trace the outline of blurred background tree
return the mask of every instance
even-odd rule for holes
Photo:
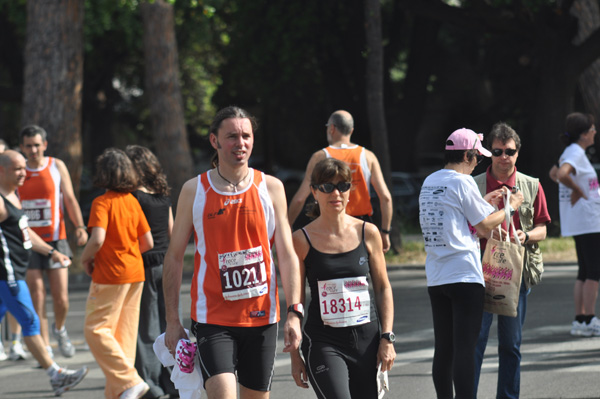
[[[547,172],[560,153],[559,137],[567,113],[577,110],[598,114],[598,68],[594,63],[600,54],[598,0],[349,0],[343,1],[226,0],[121,0],[109,1],[83,0],[83,73],[81,95],[81,121],[64,113],[65,124],[81,126],[81,159],[73,158],[68,165],[73,174],[82,163],[82,195],[88,195],[94,159],[105,147],[140,143],[160,154],[166,142],[157,139],[155,127],[160,120],[160,87],[149,82],[168,69],[169,88],[179,87],[180,111],[176,117],[177,140],[163,130],[174,153],[189,153],[192,167],[180,168],[180,176],[170,178],[173,185],[207,169],[212,151],[206,139],[209,122],[217,109],[232,104],[245,107],[260,119],[252,162],[266,171],[281,175],[282,170],[302,171],[313,151],[326,145],[325,122],[334,109],[347,109],[356,119],[353,140],[374,150],[382,160],[390,158],[385,173],[403,171],[422,176],[442,166],[443,141],[452,130],[465,126],[486,134],[494,123],[501,120],[511,124],[522,137],[523,147],[518,164],[519,170],[542,179],[555,223],[557,219],[557,188],[547,177]],[[33,109],[22,110],[40,89],[27,86],[26,63],[34,62],[35,53],[27,53],[27,16],[46,6],[66,7],[66,1],[28,2],[24,0],[0,0],[0,135],[12,145],[17,145],[17,133]],[[142,10],[156,6],[171,7],[177,62],[165,68],[162,55],[149,55],[148,46],[165,38],[159,31],[151,31]],[[76,45],[77,38],[61,38],[36,51],[38,59]],[[379,46],[375,48],[369,31],[373,22],[366,6],[380,8]],[[65,158],[66,149],[80,146],[76,139],[60,138],[64,148],[49,148],[49,154]],[[372,72],[374,57],[381,57],[381,89],[377,88]],[[68,99],[60,93],[42,101],[66,105]],[[185,156],[162,155],[162,163],[185,161]],[[55,126],[49,121],[34,119],[43,126]],[[589,155],[598,162],[594,147]],[[75,82],[68,81],[56,93]],[[39,105],[51,110],[51,104]]]

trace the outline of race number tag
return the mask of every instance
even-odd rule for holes
[[[23,215],[19,220],[18,224],[23,236],[23,247],[28,250],[32,248],[32,243],[30,239],[28,227],[28,223],[26,215]]]
[[[52,222],[52,218],[51,201],[47,199],[35,199],[33,200],[23,200],[22,205],[23,209],[29,220],[29,225],[32,227],[40,227],[51,226]]]
[[[263,259],[262,246],[240,251],[226,253],[218,255],[220,274],[223,296],[225,300],[232,301],[256,297],[264,295],[268,292],[267,277],[265,266]]]
[[[333,327],[344,327],[360,325],[370,322],[370,298],[368,290],[368,282],[366,276],[358,277],[344,278],[320,281],[318,283],[321,317],[325,325]]]

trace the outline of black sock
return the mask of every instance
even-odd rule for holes
[[[576,315],[575,320],[576,321],[580,323],[584,323],[586,320],[586,316],[582,314],[578,315]]]
[[[594,316],[593,314],[591,315],[587,315],[583,316],[585,317],[585,323],[588,324],[590,323]]]

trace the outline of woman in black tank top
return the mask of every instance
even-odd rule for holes
[[[391,369],[395,358],[393,327],[393,302],[391,286],[388,279],[380,234],[376,226],[350,216],[345,213],[352,181],[350,168],[343,162],[330,158],[320,162],[315,166],[311,179],[311,189],[316,202],[309,215],[316,219],[293,235],[294,245],[300,261],[303,294],[306,279],[309,283],[311,299],[303,332],[302,357],[299,350],[291,353],[292,361],[292,374],[298,386],[307,388],[309,380],[318,398],[378,398],[378,365],[383,372]]]

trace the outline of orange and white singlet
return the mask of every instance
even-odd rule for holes
[[[357,145],[349,146],[345,145],[341,147],[329,146],[323,149],[328,158],[334,158],[345,162],[350,168],[352,172],[352,187],[350,192],[349,201],[346,207],[346,213],[352,216],[372,215],[373,211],[370,199],[369,186],[371,178],[371,173],[367,162],[365,148]]]
[[[63,208],[62,195],[60,189],[61,177],[54,158],[50,157],[46,157],[46,163],[40,169],[34,169],[26,168],[26,178],[23,186],[18,188],[18,194],[22,204],[23,209],[28,218],[29,225],[43,240],[49,242],[67,238],[63,216]]]
[[[235,193],[217,191],[212,183],[208,172],[199,175],[196,194],[193,206],[193,220],[195,244],[195,264],[191,290],[192,301],[191,308],[191,318],[197,322],[227,326],[246,327],[256,327],[279,322],[279,306],[275,266],[272,260],[271,248],[273,241],[275,226],[274,208],[268,192],[264,173],[251,169],[252,182],[243,190]]]

